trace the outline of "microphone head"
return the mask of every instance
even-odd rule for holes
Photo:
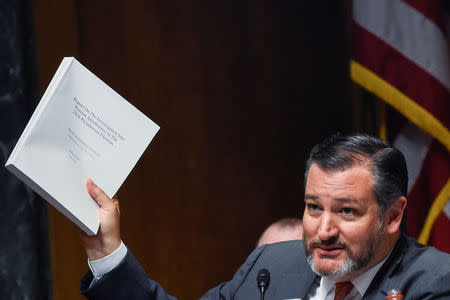
[[[265,269],[262,269],[258,272],[257,277],[257,285],[260,291],[262,292],[266,290],[267,290],[268,287],[270,282],[270,275],[269,271]]]

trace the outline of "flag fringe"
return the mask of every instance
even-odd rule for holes
[[[427,132],[441,143],[450,151],[450,131],[435,117],[430,113],[396,88],[380,77],[354,60],[350,60],[350,73],[352,80],[377,96],[388,104],[396,109],[417,126]]]
[[[446,205],[449,199],[450,195],[450,179],[449,179],[434,201],[428,213],[425,223],[419,236],[418,241],[419,242],[426,245],[428,243],[429,239],[434,223]]]
[[[378,108],[379,118],[379,124],[380,122],[379,129],[379,137],[384,140],[386,141],[388,139],[387,136],[387,128],[386,109],[386,105],[385,103],[380,101],[379,104]]]

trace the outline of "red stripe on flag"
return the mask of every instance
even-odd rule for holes
[[[445,29],[444,14],[443,16],[444,9],[443,0],[402,0],[404,2],[418,11],[427,18],[438,26],[441,31],[445,34],[446,30]]]
[[[423,162],[421,172],[408,195],[407,196],[408,201],[407,232],[410,236],[418,237],[422,229],[430,207],[446,183],[450,175],[449,162],[449,158],[448,153],[444,146],[434,139],[430,147],[426,157]]]
[[[443,211],[437,219],[434,224],[429,243],[434,246],[438,249],[445,252],[450,253],[450,221],[447,216]]]
[[[353,20],[353,40],[358,42],[352,43],[352,57],[358,62],[379,76],[420,105],[442,122],[445,127],[450,128],[450,92],[436,79],[417,65],[408,59],[399,52],[374,35],[363,28]]]

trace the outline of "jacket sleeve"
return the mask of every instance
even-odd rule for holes
[[[93,275],[90,271],[82,278],[80,285],[80,292],[90,300],[123,299],[148,300],[176,300],[176,298],[166,293],[164,289],[159,283],[147,278],[144,270],[129,250],[122,262],[114,269],[100,278],[99,280],[92,283]],[[262,252],[265,246],[255,249],[245,262],[239,269],[231,281],[223,283],[212,289],[202,296],[201,300],[226,300],[231,299],[244,281],[251,270],[254,264]]]
[[[91,300],[115,299],[119,300],[123,299],[150,300],[176,300],[176,298],[166,293],[161,285],[154,281],[147,278],[144,270],[132,253],[129,250],[122,262],[114,269],[100,278],[100,279],[92,283],[93,275],[90,271],[82,278],[80,285],[80,292],[86,297]]]

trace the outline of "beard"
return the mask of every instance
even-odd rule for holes
[[[339,278],[360,270],[369,264],[374,256],[377,247],[384,238],[385,236],[384,225],[381,223],[376,233],[359,252],[353,252],[347,244],[339,240],[338,237],[323,241],[316,241],[309,243],[305,233],[303,237],[304,241],[304,250],[307,257],[307,260],[312,270],[320,276],[328,278]],[[347,258],[341,265],[330,271],[322,271],[318,269],[314,261],[313,252],[314,249],[325,245],[336,245],[344,250],[347,254]]]

